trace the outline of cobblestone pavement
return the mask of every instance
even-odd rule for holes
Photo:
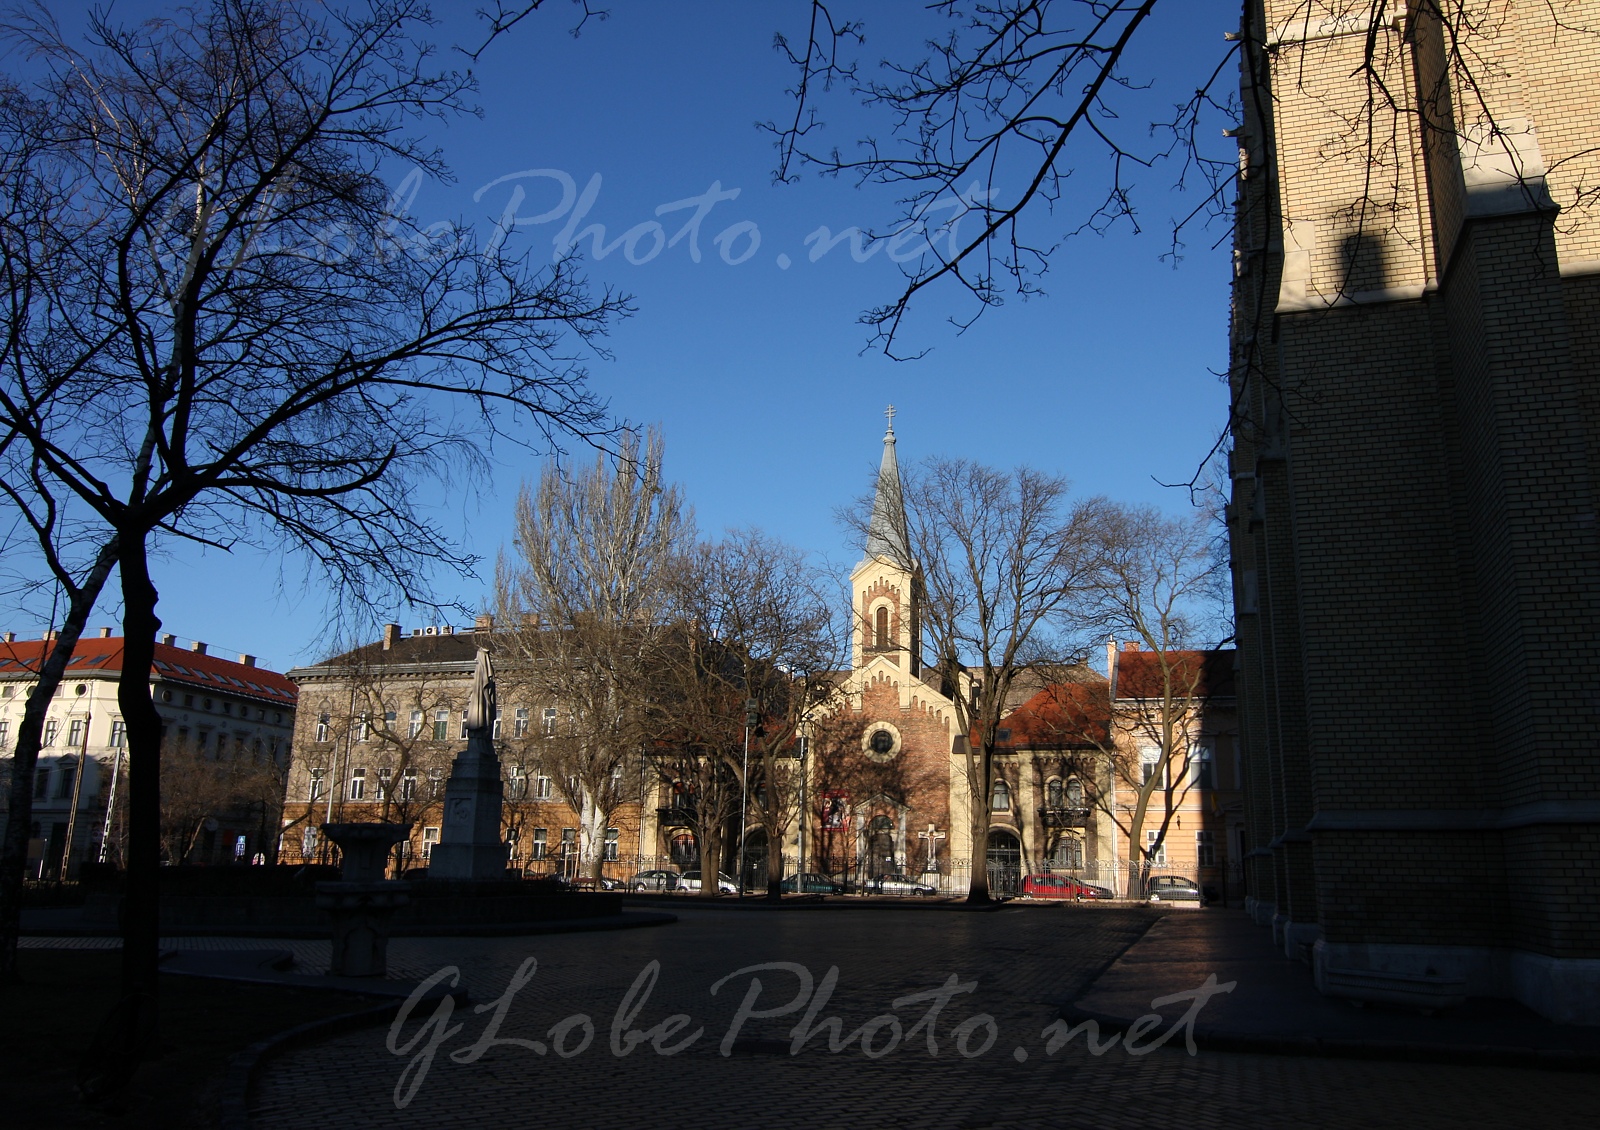
[[[391,960],[408,973],[454,965],[482,1014],[466,1006],[429,1027],[432,1008],[419,1009],[402,1028],[362,1030],[293,1050],[266,1065],[251,1102],[255,1127],[406,1127],[483,1130],[517,1127],[783,1128],[794,1127],[1022,1128],[1035,1127],[1538,1127],[1593,1115],[1594,1077],[1556,1072],[1211,1052],[1186,1053],[1182,1034],[1148,1054],[1130,1055],[1120,1042],[1094,1056],[1079,1037],[1051,1054],[1043,1033],[1057,1015],[1150,921],[1146,911],[1060,908],[979,914],[884,911],[824,914],[685,910],[678,924],[657,929],[517,939],[397,939]],[[795,1002],[802,978],[794,968],[733,976],[713,996],[712,985],[747,965],[796,962],[817,982],[809,1003],[784,1016],[751,1019],[725,1058],[722,1043],[755,975],[763,982],[753,1009],[778,1009]],[[651,1033],[621,1058],[612,1049],[613,1023],[630,988],[658,960],[660,976],[619,1030]],[[934,1002],[895,1000],[942,987],[953,973],[972,991],[948,994],[935,1026],[936,1057],[917,1026]],[[830,966],[839,969],[831,997],[812,1019],[817,1034],[799,1055],[789,1054],[790,1032],[821,995]],[[529,956],[538,968],[503,1010],[494,1005]],[[538,1046],[478,1046],[497,1010],[505,1014],[497,1035]],[[831,1054],[826,1021],[837,1016],[849,1046]],[[703,1026],[704,1034],[677,1055],[658,1054],[652,1042],[666,1049]],[[679,1029],[662,1022],[679,1013],[693,1018]]]

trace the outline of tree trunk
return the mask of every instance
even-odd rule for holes
[[[975,763],[969,763],[970,806],[969,811],[970,832],[972,843],[969,892],[966,901],[970,904],[987,904],[991,902],[987,869],[987,842],[990,824],[990,786],[991,750],[983,746],[975,753],[969,753],[969,758],[976,758]]]
[[[702,828],[701,833],[700,871],[701,877],[700,897],[715,898],[720,893],[718,881],[720,873],[721,843],[720,830],[713,828]]]
[[[162,623],[156,613],[157,593],[150,578],[143,538],[125,538],[120,558],[124,611],[124,656],[117,697],[128,739],[128,855],[127,890],[123,910],[123,986],[125,994],[148,999],[153,1010],[158,984],[159,915],[158,910],[161,831],[160,786],[160,750],[164,723],[152,700],[150,685],[156,635]]]
[[[42,746],[42,732],[49,705],[62,680],[66,665],[117,558],[117,544],[114,538],[101,549],[91,569],[73,599],[34,688],[26,702],[12,761],[12,783],[6,834],[0,850],[0,985],[17,981],[16,958],[20,924],[20,907],[26,863],[37,758]]]
[[[767,899],[773,901],[780,901],[782,896],[783,866],[783,828],[774,829],[769,827],[767,831]]]

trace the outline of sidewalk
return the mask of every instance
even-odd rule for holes
[[[1125,1031],[1138,1017],[1157,1011],[1172,1020],[1184,1014],[1188,1001],[1153,1010],[1151,1000],[1199,988],[1213,973],[1219,983],[1236,982],[1234,990],[1209,997],[1194,1023],[1194,1040],[1201,1049],[1593,1071],[1600,1071],[1600,1028],[1555,1024],[1514,1001],[1479,998],[1435,1015],[1370,1005],[1364,1008],[1316,992],[1309,967],[1284,957],[1271,943],[1271,931],[1255,925],[1241,911],[1210,909],[1167,913],[1113,963],[1062,1014],[1071,1024],[1093,1019],[1102,1030]]]

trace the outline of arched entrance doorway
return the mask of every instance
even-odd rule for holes
[[[987,847],[987,867],[990,893],[997,895],[1017,895],[1021,885],[1021,845],[1016,835],[1003,829],[997,829],[990,832]]]
[[[741,875],[741,885],[746,891],[765,891],[768,881],[768,835],[765,829],[757,828],[747,833],[744,843],[744,852]]]
[[[869,879],[897,872],[894,822],[886,814],[873,817],[869,825],[866,840],[866,871]]]

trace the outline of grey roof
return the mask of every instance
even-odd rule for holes
[[[866,540],[863,563],[880,557],[887,558],[907,568],[914,567],[907,539],[907,526],[901,481],[896,454],[896,438],[891,425],[885,434],[883,454],[878,475],[873,508]]]

